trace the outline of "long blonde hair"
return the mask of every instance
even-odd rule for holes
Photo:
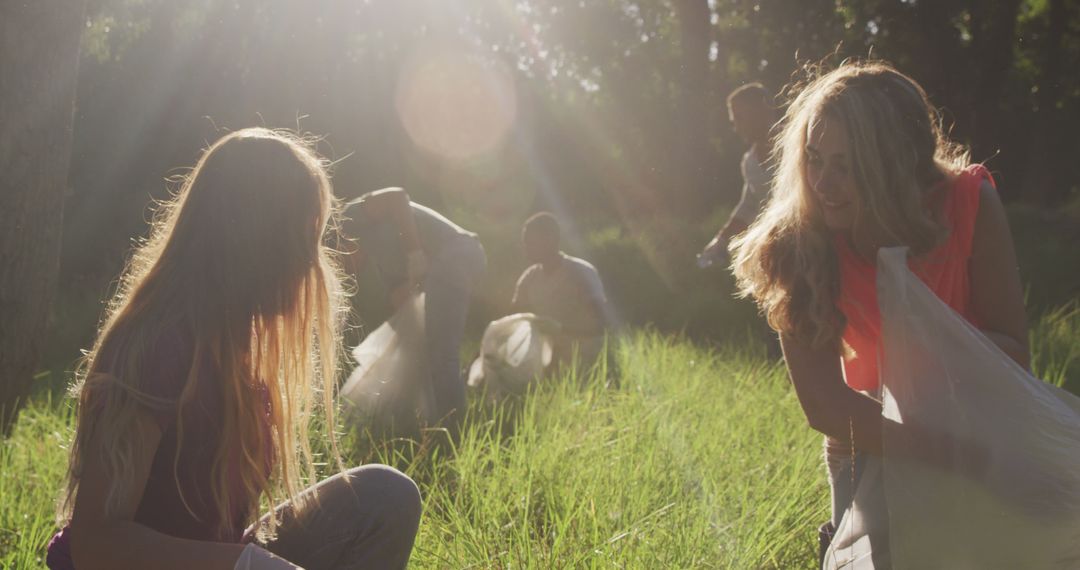
[[[111,301],[93,347],[84,358],[73,390],[79,401],[75,436],[69,459],[68,484],[60,516],[69,518],[87,457],[97,453],[108,475],[107,512],[117,511],[132,484],[137,455],[144,434],[134,427],[138,411],[172,407],[176,413],[177,452],[172,464],[175,481],[184,439],[183,408],[193,398],[200,371],[212,370],[211,380],[220,381],[223,421],[212,466],[212,499],[224,534],[252,520],[236,520],[237,505],[253,516],[264,498],[267,504],[294,497],[315,474],[313,453],[309,445],[308,426],[317,408],[322,407],[333,454],[341,466],[333,433],[334,419],[332,398],[343,303],[337,262],[322,238],[337,210],[325,165],[304,139],[286,132],[253,127],[228,134],[211,145],[181,182],[179,192],[156,212],[149,238],[136,248]],[[147,392],[140,370],[158,339],[179,327],[191,335],[195,346],[190,368],[176,371],[187,378],[178,401],[161,401]],[[230,460],[239,450],[241,461]]]
[[[779,126],[772,157],[775,168],[771,197],[763,212],[744,234],[732,242],[733,262],[740,295],[754,297],[772,328],[818,346],[837,347],[846,321],[835,305],[839,289],[839,270],[831,236],[804,172],[808,125],[817,117],[826,115],[839,121],[847,131],[859,208],[852,231],[855,236],[872,224],[890,241],[909,246],[915,255],[930,251],[949,231],[926,205],[937,183],[958,173],[968,163],[968,152],[946,138],[939,116],[919,84],[884,62],[846,62],[828,73],[814,67],[788,108]]]

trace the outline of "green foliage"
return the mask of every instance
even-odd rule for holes
[[[818,459],[818,438],[808,433],[781,369],[763,364],[751,353],[717,355],[661,335],[644,333],[623,348],[621,367],[628,371],[618,391],[604,390],[595,379],[566,378],[533,394],[514,411],[511,431],[502,430],[499,416],[471,425],[455,458],[437,478],[455,483],[425,488],[435,508],[429,508],[418,544],[416,563],[421,567],[604,567],[611,565],[645,568],[670,567],[775,568],[809,567],[813,556],[813,528],[825,515],[824,486]]]
[[[0,443],[0,568],[44,568],[45,545],[56,531],[55,518],[57,501],[60,497],[67,467],[66,448],[70,442],[73,420],[71,403],[62,398],[43,397],[32,402],[22,410],[12,435]]]
[[[379,438],[358,425],[339,428],[346,466],[376,461],[391,464],[412,476],[422,488],[425,513],[413,557],[413,568],[511,567],[752,568],[812,568],[816,560],[816,528],[828,515],[827,487],[821,463],[820,436],[808,429],[781,362],[769,360],[761,344],[730,343],[711,349],[695,345],[684,337],[637,330],[617,352],[621,376],[618,388],[604,388],[605,369],[581,378],[571,374],[540,386],[525,398],[492,405],[474,396],[460,445],[452,451],[439,432],[425,434],[419,441]],[[12,436],[0,444],[0,567],[41,568],[46,544],[55,529],[53,514],[64,476],[72,418],[69,401],[35,400],[24,410]],[[1044,315],[1033,327],[1034,369],[1050,382],[1076,389],[1079,378],[1080,312],[1075,303]],[[323,459],[329,456],[321,425],[313,428],[313,448]],[[324,475],[334,472],[333,464],[323,464]]]
[[[891,60],[923,84],[955,125],[954,136],[973,145],[975,160],[989,159],[1006,198],[1054,204],[1076,195],[1080,164],[1070,127],[1080,119],[1080,91],[1071,70],[1080,60],[1080,9],[1061,0],[944,0],[929,2],[802,0],[763,2],[752,0],[531,0],[522,2],[417,0],[374,2],[311,1],[97,0],[90,3],[80,72],[70,194],[65,207],[59,303],[52,320],[55,338],[46,366],[60,371],[88,343],[101,308],[97,303],[117,274],[133,237],[145,234],[149,199],[167,196],[163,177],[193,162],[199,148],[225,131],[257,123],[298,128],[327,136],[320,150],[338,163],[333,177],[337,194],[347,197],[394,184],[481,234],[489,254],[489,281],[480,321],[501,313],[521,266],[516,227],[534,210],[553,209],[581,238],[566,249],[598,264],[629,322],[717,337],[730,336],[721,322],[739,323],[732,334],[740,335],[753,308],[730,299],[731,283],[722,270],[695,271],[691,257],[722,219],[703,227],[704,214],[730,208],[739,190],[738,159],[745,147],[728,125],[723,96],[739,84],[757,79],[778,90],[804,62],[867,55]],[[465,162],[446,161],[417,148],[403,129],[396,98],[402,79],[427,53],[458,50],[510,75],[518,112],[509,134],[491,153]],[[1076,292],[1047,278],[1049,307]],[[360,308],[369,324],[379,323],[386,311],[366,297]],[[694,14],[708,14],[709,26],[697,26]],[[1075,239],[1060,244],[1067,255]]]
[[[1026,303],[1030,314],[1037,315],[1078,298],[1080,294],[1080,251],[1077,246],[1080,235],[1076,230],[1076,216],[1056,216],[1030,207],[1014,206],[1009,208],[1009,220],[1016,249],[1022,281],[1027,289]]]
[[[1047,312],[1036,320],[1031,332],[1032,368],[1036,375],[1048,382],[1064,388],[1075,394],[1080,394],[1080,299]]]
[[[346,464],[378,460],[395,465],[419,481],[426,509],[413,557],[413,568],[513,567],[754,568],[811,568],[816,557],[816,525],[827,517],[826,483],[820,463],[820,438],[808,429],[781,366],[764,361],[760,348],[707,350],[682,339],[645,331],[634,335],[619,352],[620,368],[626,372],[617,390],[602,387],[603,369],[588,377],[568,376],[544,385],[523,400],[492,407],[475,397],[460,446],[452,453],[433,435],[419,442],[372,439],[360,430],[345,430]],[[45,400],[29,405],[12,436],[0,446],[0,563],[3,567],[39,567],[53,527],[53,501],[61,487],[71,418],[65,407]],[[326,455],[325,441],[315,435],[314,448]]]
[[[588,241],[587,258],[598,268],[612,301],[625,322],[637,325],[650,325],[666,331],[682,331],[693,338],[716,340],[744,338],[749,334],[763,337],[768,334],[751,301],[735,299],[733,280],[727,268],[722,266],[701,270],[695,266],[695,256],[722,225],[721,216],[715,216],[707,223],[691,226],[673,219],[657,218],[631,232],[615,225],[590,233]],[[726,210],[718,213],[726,216]]]
[[[332,158],[350,157],[338,165],[334,184],[342,197],[397,184],[480,233],[489,254],[489,278],[473,332],[504,311],[522,262],[518,244],[519,223],[534,209],[555,209],[569,228],[567,250],[596,264],[623,321],[655,332],[639,333],[619,356],[626,376],[619,390],[605,390],[587,379],[566,378],[511,406],[476,406],[462,445],[452,457],[432,442],[377,442],[353,432],[346,439],[352,461],[378,459],[402,467],[422,483],[427,510],[414,559],[417,567],[481,565],[546,567],[579,566],[783,568],[812,566],[814,527],[825,518],[824,479],[817,446],[778,367],[767,362],[760,349],[712,351],[662,334],[680,330],[699,344],[769,336],[751,303],[734,299],[731,277],[723,268],[697,270],[692,257],[722,223],[739,186],[737,162],[743,147],[726,124],[723,96],[738,84],[756,79],[779,89],[803,61],[871,55],[893,61],[923,84],[979,161],[990,156],[1005,197],[1055,205],[1076,196],[1080,173],[1073,127],[1080,118],[1080,39],[1080,8],[1066,0],[941,1],[719,0],[707,3],[712,20],[702,39],[678,14],[695,2],[594,0],[340,2],[336,1],[95,0],[84,35],[60,295],[47,362],[54,373],[22,415],[13,437],[0,444],[0,567],[39,567],[62,477],[71,416],[67,404],[51,400],[78,348],[88,346],[106,292],[133,237],[144,232],[148,198],[166,196],[162,177],[193,160],[198,148],[225,129],[260,123],[300,127],[329,137],[321,150]],[[443,163],[413,147],[394,112],[397,83],[422,46],[469,50],[512,72],[520,114],[511,135],[490,155],[464,165]],[[1039,208],[1011,207],[1010,213],[1032,318],[1033,368],[1049,381],[1080,392],[1076,212],[1051,217]],[[377,283],[364,281],[360,304],[369,330],[385,313]],[[703,152],[687,162],[687,149]]]

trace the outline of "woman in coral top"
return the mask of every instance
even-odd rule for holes
[[[1028,365],[1027,327],[1014,248],[1003,210],[989,173],[980,165],[970,165],[967,150],[947,140],[923,89],[913,80],[882,62],[846,63],[813,79],[800,91],[785,115],[775,151],[778,165],[771,202],[754,224],[732,245],[735,271],[743,295],[753,296],[780,337],[789,374],[810,426],[826,436],[826,454],[833,497],[832,524],[838,524],[854,490],[851,457],[881,453],[882,421],[878,374],[880,327],[875,281],[875,260],[879,247],[908,246],[912,270],[942,299],[1020,364]]]

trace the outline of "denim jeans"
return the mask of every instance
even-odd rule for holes
[[[465,385],[460,362],[460,349],[473,290],[484,274],[487,262],[483,248],[478,239],[463,237],[444,246],[430,265],[423,286],[425,294],[425,329],[428,359],[434,405],[433,416],[453,431],[465,408]]]

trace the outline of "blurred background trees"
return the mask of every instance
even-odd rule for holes
[[[83,30],[74,143],[64,219],[60,301],[55,312],[56,347],[51,362],[69,362],[75,347],[84,346],[133,238],[142,234],[151,200],[168,197],[166,177],[182,174],[204,145],[227,130],[252,125],[295,128],[321,136],[320,150],[333,161],[336,192],[347,198],[388,185],[402,185],[419,201],[440,209],[484,237],[493,269],[485,317],[504,307],[521,262],[515,246],[520,221],[537,209],[552,209],[568,226],[568,249],[591,254],[630,321],[647,321],[711,335],[732,315],[753,315],[747,306],[724,313],[692,291],[730,298],[730,287],[719,274],[700,279],[689,260],[714,221],[735,202],[741,182],[737,165],[744,148],[728,125],[724,96],[743,82],[761,81],[778,92],[805,63],[869,56],[890,60],[924,85],[959,139],[994,172],[1005,200],[1045,211],[1076,204],[1080,183],[1080,34],[1080,5],[1070,0],[158,0],[90,0]],[[360,307],[373,323],[386,308]]]
[[[7,436],[32,385],[46,341],[48,318],[57,284],[63,207],[72,142],[72,130],[83,1],[40,1],[0,3],[0,182],[0,436]]]

